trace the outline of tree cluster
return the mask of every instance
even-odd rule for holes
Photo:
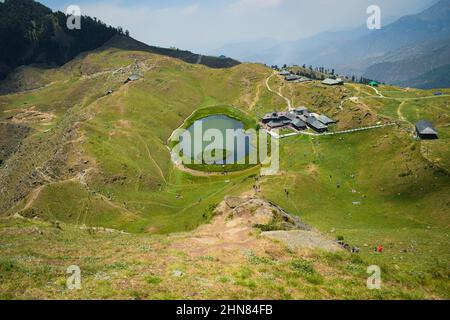
[[[62,12],[55,12],[33,0],[5,0],[4,4],[0,1],[0,41],[2,50],[0,50],[0,78],[6,76],[7,72],[18,66],[34,63],[42,63],[50,65],[61,65],[72,59],[81,52],[95,49],[101,46],[112,37],[117,34],[129,36],[129,31],[123,31],[122,27],[115,28],[107,25],[98,19],[85,16],[81,16],[81,29],[68,30],[67,25],[68,16]]]

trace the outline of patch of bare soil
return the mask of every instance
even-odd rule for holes
[[[120,119],[117,123],[117,124],[120,128],[127,129],[131,128],[132,127],[130,122],[128,120]]]
[[[257,254],[272,251],[280,251],[280,241],[292,249],[313,249],[318,248],[333,251],[339,250],[339,246],[316,231],[311,231],[310,227],[302,223],[298,217],[289,214],[279,207],[261,199],[248,196],[228,197],[216,208],[216,216],[211,223],[200,227],[187,235],[176,236],[180,239],[175,239],[171,246],[172,249],[183,251],[190,256],[196,257],[203,256],[211,256],[223,261],[235,262],[242,258],[242,254],[250,251]],[[280,228],[274,232],[263,232],[261,237],[258,228],[273,228]]]
[[[26,109],[12,117],[11,122],[16,124],[29,123],[48,123],[52,121],[55,117],[56,116],[52,113],[47,113],[36,110],[36,109],[35,105],[31,107]]]
[[[275,231],[263,232],[262,235],[271,239],[277,240],[282,242],[286,244],[291,250],[302,249],[315,249],[320,248],[320,249],[333,252],[341,250],[337,243],[327,238],[321,234],[315,231],[293,230],[291,231]]]
[[[318,172],[318,166],[315,164],[309,164],[308,166],[307,164],[306,171],[310,174],[316,175]]]
[[[6,123],[0,123],[0,165],[14,153],[17,149],[22,140],[26,138],[30,134],[32,130],[28,127],[23,125]]]

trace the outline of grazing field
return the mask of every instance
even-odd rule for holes
[[[222,249],[213,248],[203,253],[193,237],[200,234],[145,235],[141,234],[121,234],[89,229],[80,230],[77,226],[62,224],[58,228],[47,222],[6,218],[0,218],[0,230],[2,255],[0,259],[0,298],[5,299],[207,299],[414,299],[448,298],[448,284],[444,281],[449,274],[445,259],[431,260],[426,264],[391,262],[394,256],[390,254],[386,257],[375,253],[352,255],[345,251],[333,253],[307,250],[294,251],[254,234],[249,237],[250,242],[226,244]],[[367,266],[374,263],[382,266],[383,282],[382,290],[366,290]],[[66,286],[66,271],[69,265],[78,265],[81,270],[82,290],[68,290]]]
[[[259,64],[242,64],[226,69],[214,69],[147,52],[103,48],[81,55],[59,69],[38,70],[24,66],[9,78],[5,93],[0,96],[0,122],[27,126],[32,131],[19,139],[17,150],[0,164],[0,298],[127,298],[131,299],[198,298],[265,298],[288,299],[345,298],[350,299],[449,298],[449,233],[450,193],[449,104],[448,89],[441,90],[445,96],[435,96],[433,91],[380,86],[377,93],[373,88],[353,83],[338,87],[326,87],[316,81],[301,84],[286,83],[277,75],[270,79],[270,87],[290,98],[294,107],[304,105],[314,112],[327,114],[338,121],[336,131],[396,121],[398,126],[343,135],[315,137],[297,136],[281,140],[280,175],[260,177],[259,166],[225,174],[206,167],[201,171],[183,171],[171,162],[168,141],[175,129],[211,114],[226,114],[243,121],[246,127],[254,127],[264,113],[286,109],[286,101],[266,89],[265,80],[273,74],[271,69]],[[329,253],[318,250],[292,250],[281,244],[261,237],[256,229],[245,235],[239,247],[224,245],[215,251],[217,255],[199,254],[196,245],[203,229],[215,225],[215,207],[227,197],[253,193],[257,196],[275,203],[331,239],[344,238],[347,243],[360,249],[359,255],[347,252]],[[413,135],[415,121],[424,118],[433,121],[441,139],[434,141],[417,141]],[[66,267],[73,264],[80,265],[85,278],[83,290],[74,292],[65,289]],[[381,266],[384,288],[380,291],[369,291],[365,285],[368,265]],[[139,80],[123,84],[130,74],[140,74]],[[373,252],[376,245],[384,245],[383,253]],[[99,227],[117,230],[107,232]]]

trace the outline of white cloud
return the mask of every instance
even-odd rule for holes
[[[194,4],[192,5],[187,6],[183,8],[182,8],[181,12],[185,15],[191,15],[197,13],[199,11],[200,7],[198,4]]]
[[[107,2],[93,2],[82,6],[82,13],[90,16],[97,17],[106,23],[115,26],[121,26],[131,32],[131,36],[148,44],[168,47],[171,46],[177,46],[185,48],[188,39],[194,40],[193,34],[193,21],[198,20],[198,16],[202,11],[201,6],[195,3],[183,6],[177,6],[155,7],[151,5],[129,5],[125,6],[115,1]]]
[[[175,6],[165,7],[157,9],[151,9],[153,8],[147,6],[137,7],[128,7],[122,8],[120,9],[125,11],[129,10],[136,11],[145,12],[148,14],[167,14],[174,15],[174,17],[178,16],[179,15],[192,15],[196,13],[200,10],[200,6],[197,4],[190,4],[192,5],[182,6]]]
[[[79,0],[83,14],[94,16],[113,26],[121,26],[131,32],[132,37],[149,44],[167,47],[174,46],[196,52],[207,53],[228,43],[253,41],[261,39],[272,38],[279,41],[292,41],[324,31],[336,31],[342,28],[364,26],[368,17],[366,10],[368,5],[373,4],[373,0],[220,0],[213,1],[189,0],[163,0],[159,1],[153,0],[128,1],[122,0]],[[416,12],[434,0],[376,0],[382,9],[382,17],[399,16]]]
[[[283,0],[240,0],[231,4],[230,4],[229,8],[234,12],[241,12],[248,9],[262,8],[266,8],[275,7],[281,4]]]

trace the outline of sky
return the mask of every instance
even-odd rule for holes
[[[151,45],[182,48],[201,53],[208,53],[227,44],[252,41],[263,39],[272,39],[278,41],[289,41],[310,36],[325,31],[337,31],[347,28],[357,27],[365,24],[368,17],[366,11],[369,5],[377,5],[381,8],[382,20],[418,13],[438,0],[38,0],[54,10],[66,11],[68,5],[78,5],[81,9],[82,14],[96,17],[108,24],[122,27],[130,31],[132,37]]]

